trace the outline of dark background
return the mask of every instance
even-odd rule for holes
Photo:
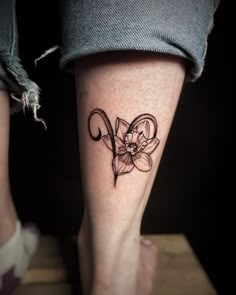
[[[212,281],[220,294],[232,294],[233,278],[232,268],[235,249],[233,242],[233,217],[236,213],[232,201],[235,195],[233,154],[234,142],[233,122],[235,117],[233,105],[234,93],[234,57],[232,41],[233,21],[230,15],[231,6],[226,2],[222,2],[216,14],[214,28],[209,38],[209,44],[204,73],[198,81],[184,86],[179,104],[148,206],[145,213],[142,229],[143,233],[184,233],[187,237]],[[20,56],[31,78],[37,82],[42,90],[42,108],[39,113],[47,122],[48,129],[46,133],[41,124],[33,122],[32,115],[27,113],[23,117],[21,113],[11,117],[10,165],[12,190],[19,214],[23,221],[32,220],[38,224],[43,233],[64,234],[76,233],[82,216],[83,203],[81,194],[74,84],[73,77],[68,74],[61,73],[58,67],[59,51],[40,62],[35,72],[33,62],[44,50],[60,42],[58,15],[54,8],[54,1],[29,1],[23,0],[17,8],[18,12]]]

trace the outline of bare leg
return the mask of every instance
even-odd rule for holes
[[[36,227],[29,225],[22,228],[21,224],[17,219],[17,215],[12,201],[9,181],[8,166],[9,127],[9,101],[8,92],[0,90],[0,294],[11,294],[16,286],[19,284],[21,279],[24,274],[37,247],[38,241],[38,233]]]
[[[9,182],[8,161],[9,134],[9,99],[7,91],[0,90],[0,245],[7,241],[13,234],[15,230],[16,222],[16,213],[12,201]]]
[[[79,249],[81,264],[81,271],[84,290],[84,294],[102,295],[109,294],[145,295],[150,293],[152,276],[154,269],[153,259],[156,254],[153,246],[140,241],[140,227],[143,214],[166,141],[183,83],[185,72],[184,62],[176,57],[155,54],[127,52],[117,52],[89,57],[77,62],[76,67],[76,78],[78,102],[78,118],[82,177],[85,202],[85,214],[79,236]],[[114,130],[117,116],[130,124],[138,115],[147,114],[155,117],[158,124],[158,131],[156,136],[152,121],[144,118],[141,125],[135,125],[138,129],[127,130],[123,120],[123,126],[126,143],[116,154],[110,150],[111,144],[109,136],[95,142],[91,137],[98,135],[98,126],[104,136],[108,133],[99,114],[95,112],[91,119],[91,135],[88,130],[88,119],[94,108],[106,113]],[[139,144],[144,142],[142,134],[146,139],[154,137],[159,140],[145,140],[144,147]],[[114,172],[117,179],[114,187]],[[119,139],[115,146],[121,145]],[[120,138],[125,142],[120,133]],[[132,139],[136,146],[132,145]],[[140,153],[136,152],[138,147]],[[140,156],[143,151],[145,155]],[[126,135],[133,132],[133,135]]]

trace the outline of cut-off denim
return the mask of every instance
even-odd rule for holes
[[[82,57],[103,52],[132,50],[146,52],[162,53],[181,57],[189,61],[189,65],[186,76],[188,80],[195,81],[201,74],[204,67],[208,36],[213,26],[213,19],[219,0],[119,0],[58,0],[60,8],[62,44],[59,44],[62,50],[60,65],[62,69],[72,71],[73,61]],[[15,0],[0,0],[0,89],[7,89],[18,105],[27,106],[33,109],[36,120],[39,106],[39,88],[36,83],[30,80],[19,59],[17,44],[18,37],[15,4]]]

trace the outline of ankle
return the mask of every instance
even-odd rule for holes
[[[8,217],[2,219],[0,225],[0,246],[4,244],[14,235],[16,228],[16,219],[14,219],[9,216],[6,216]]]
[[[12,200],[9,190],[3,190],[1,187],[0,194],[0,214],[1,218],[0,227],[0,245],[4,244],[14,233],[16,228],[16,224],[17,216]]]
[[[89,286],[85,281],[85,290],[88,290],[92,288],[92,292],[86,292],[86,294],[99,295],[114,294],[110,291],[114,289],[114,285],[118,288],[120,284],[126,288],[127,290],[132,288],[135,284],[140,254],[140,235],[133,232],[128,232],[112,237],[103,235],[103,238],[98,237],[93,231],[87,222],[83,220],[78,237],[78,246],[81,266],[81,275],[83,279],[85,269],[83,263],[87,264],[86,268],[89,268],[89,274],[85,276],[90,281]],[[82,261],[86,258],[86,262]],[[129,268],[131,264],[133,268]],[[127,294],[132,294],[131,292]]]
[[[87,211],[85,209],[84,215],[77,239],[79,249],[83,249],[85,247],[90,250],[95,252],[95,254],[99,253],[102,256],[103,252],[106,257],[109,252],[113,257],[117,252],[120,252],[119,249],[131,249],[139,247],[140,239],[140,220],[133,220],[133,222],[123,222],[125,221],[117,222],[111,222],[108,224],[104,224],[104,222],[98,222],[95,224],[89,219]]]
[[[17,216],[11,193],[9,189],[3,190],[1,187],[0,192],[0,208],[1,224],[4,220],[11,219],[16,220],[17,218]]]

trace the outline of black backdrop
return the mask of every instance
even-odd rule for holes
[[[143,233],[185,233],[195,251],[220,294],[232,294],[231,290],[233,274],[231,268],[235,251],[232,238],[234,233],[233,222],[234,209],[232,200],[235,195],[233,177],[234,173],[233,154],[234,133],[233,129],[234,69],[234,60],[232,40],[233,21],[230,17],[230,5],[223,1],[216,15],[214,28],[210,37],[205,70],[200,80],[193,84],[189,84],[184,87],[165,151],[145,215],[142,229]],[[60,42],[58,15],[54,6],[54,1],[31,1],[21,0],[17,8],[18,13],[20,56],[29,74],[42,88],[42,107],[39,114],[47,121],[48,131],[44,131],[41,124],[33,122],[31,114],[18,114],[11,117],[10,170],[13,195],[20,217],[24,220],[34,220],[44,233],[63,234],[75,233],[81,220],[82,212],[82,205],[76,123],[75,93],[73,77],[60,72],[58,67],[59,51],[41,61],[35,72],[33,62],[44,50]]]

